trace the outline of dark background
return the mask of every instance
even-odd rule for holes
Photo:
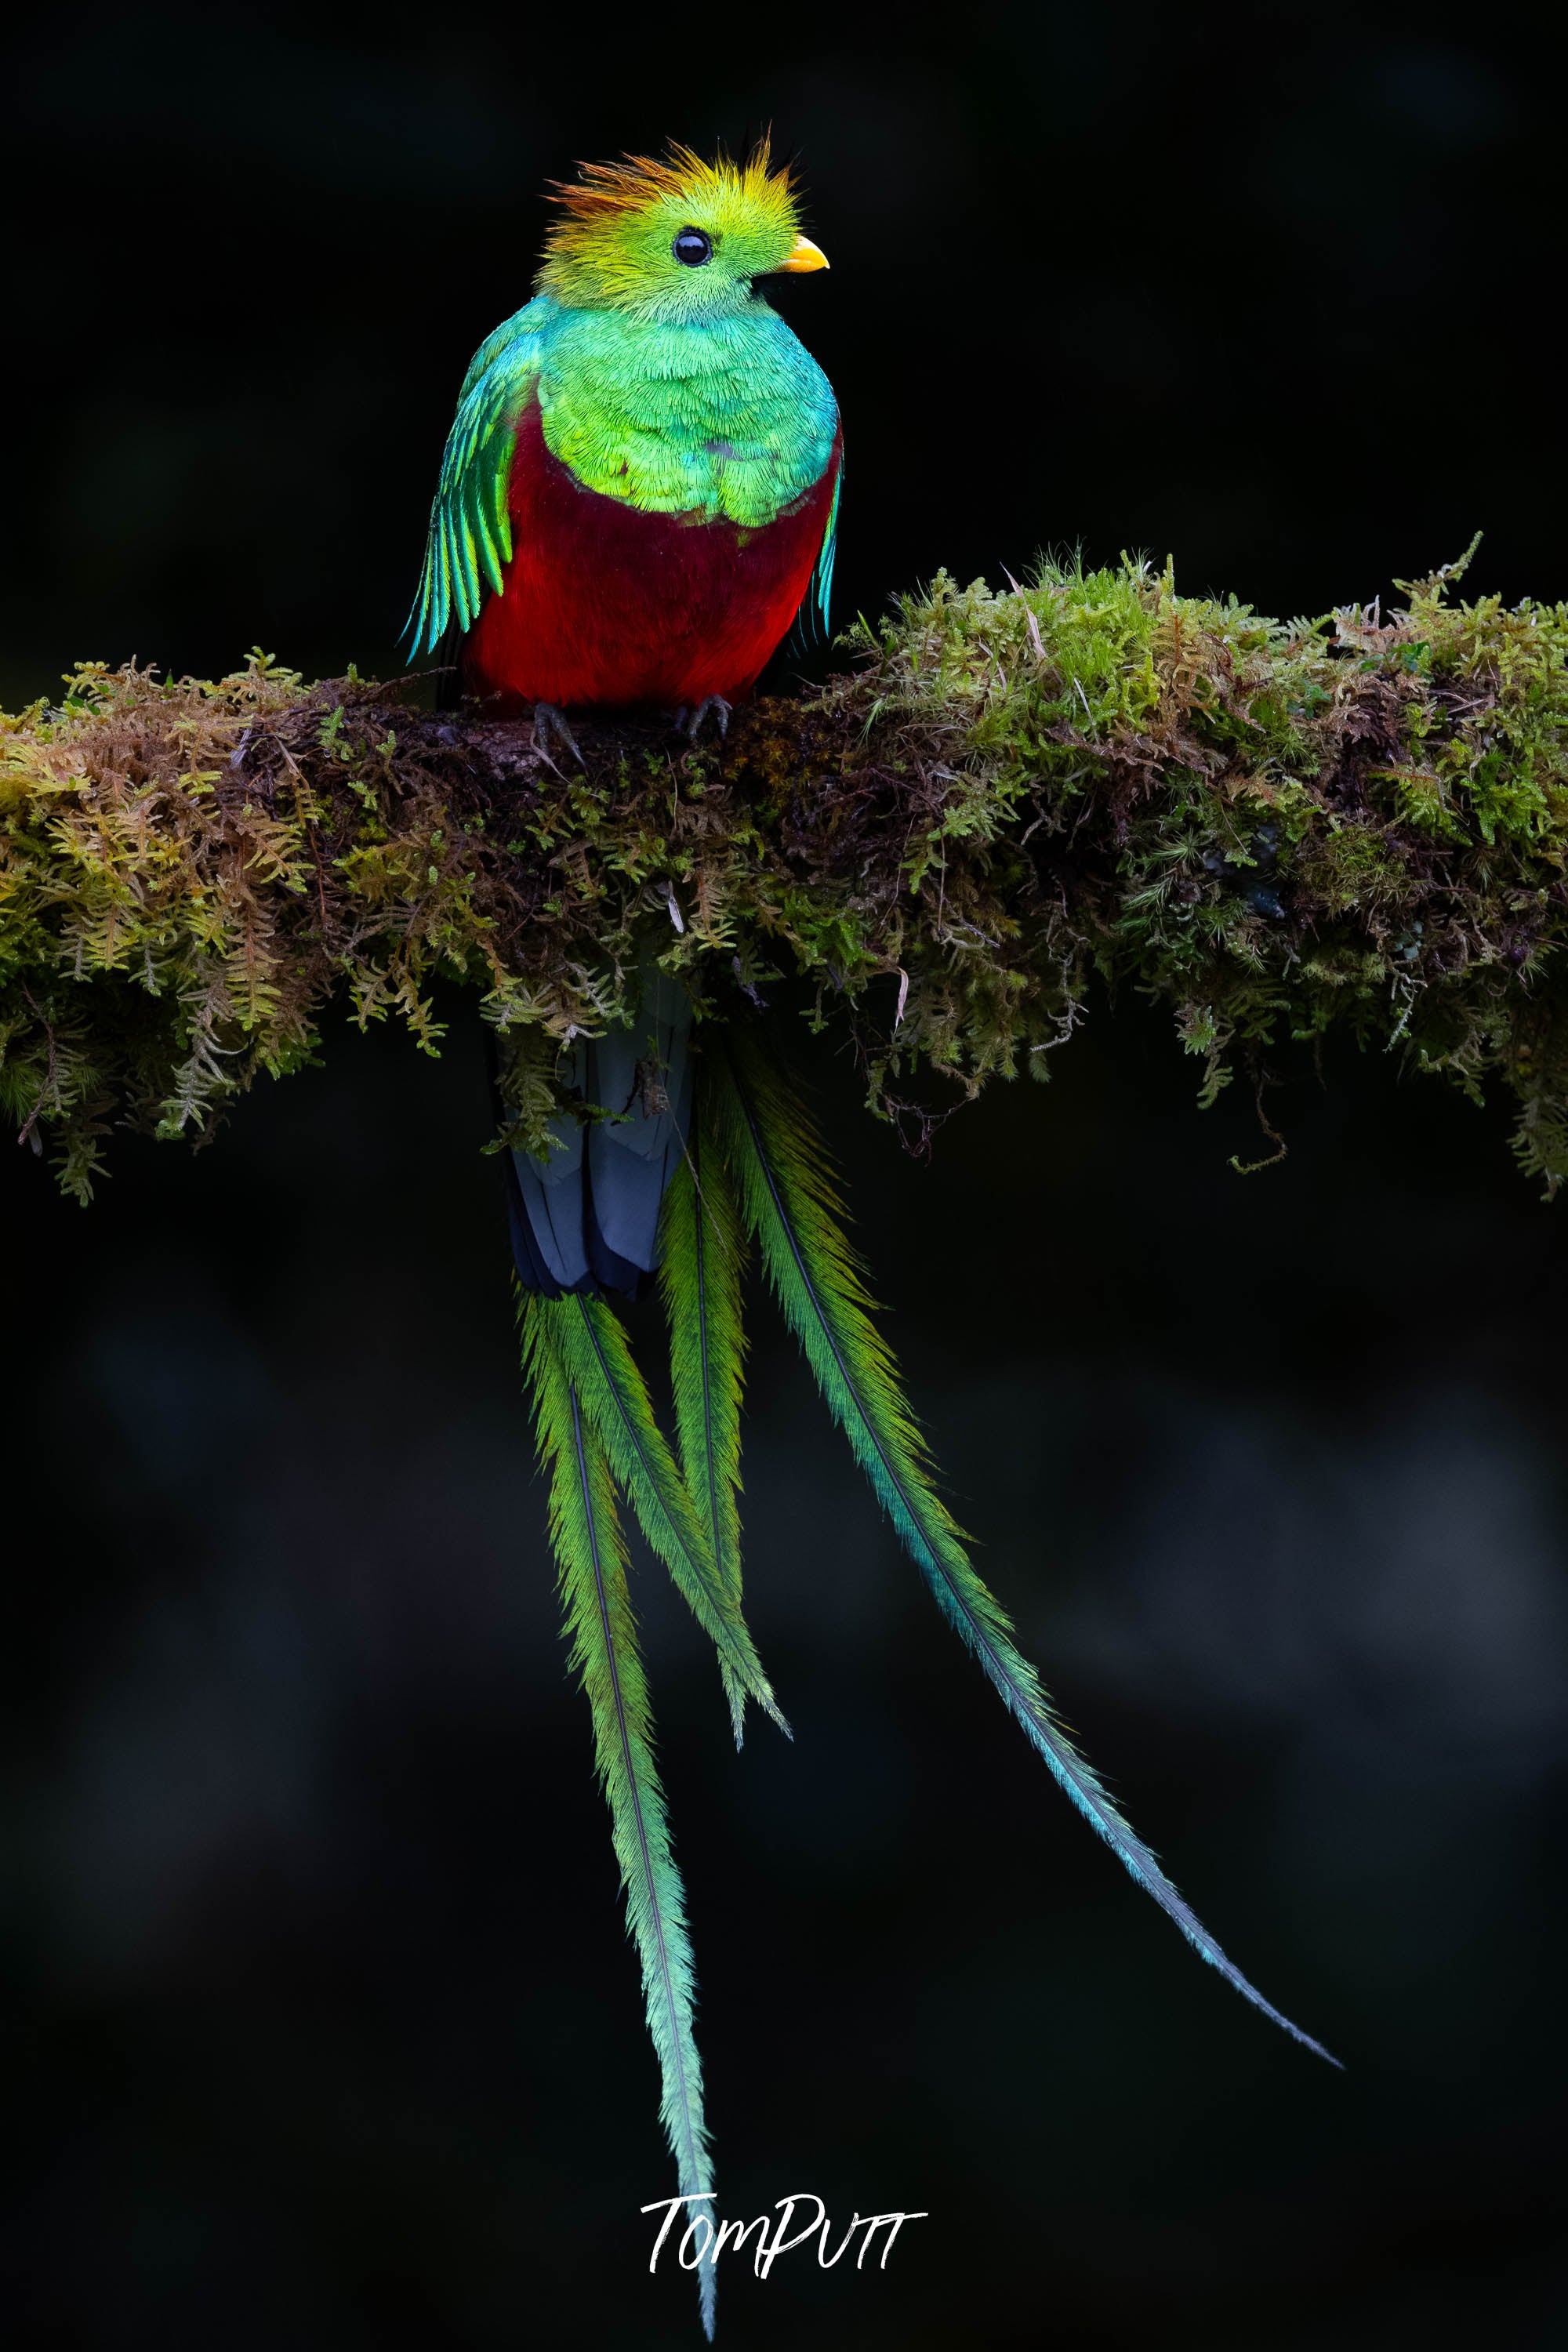
[[[746,1496],[752,1622],[798,1736],[731,1753],[705,1645],[652,1569],[637,1578],[704,1993],[700,2026],[726,2214],[810,2187],[832,2210],[928,2207],[881,2275],[784,2263],[721,2287],[723,2344],[1133,2347],[1199,2335],[1221,2352],[1559,2344],[1568,2328],[1561,2148],[1565,1866],[1568,1228],[1511,1171],[1504,1119],[1345,1049],[1269,1099],[1290,1158],[1243,1181],[1226,1161],[1259,1153],[1249,1105],[1194,1112],[1192,1066],[1131,1003],[1058,1056],[1050,1090],[998,1087],[916,1165],[858,1114],[851,1073],[811,1056],[913,1389],[984,1560],[1091,1753],[1237,1961],[1347,2063],[1331,2074],[1225,1991],[1070,1814],[926,1601],[759,1302]],[[1019,571],[1043,542],[1175,553],[1178,580],[1294,612],[1370,596],[1488,534],[1471,586],[1567,594],[1560,363],[1563,37],[1515,10],[979,6],[911,39],[893,14],[499,16],[378,7],[77,9],[16,55],[7,110],[9,457],[0,684],[14,708],[80,655],[214,672],[258,641],[310,673],[392,666],[444,431],[469,351],[528,291],[546,180],[583,155],[775,127],[834,268],[780,295],[840,390],[848,434],[840,616],[931,572]],[[334,1030],[323,1068],[249,1097],[205,1154],[124,1139],[91,1213],[61,1203],[30,1155],[4,1154],[6,1779],[7,2342],[109,2351],[697,2343],[690,2282],[647,2275],[643,2203],[671,2185],[583,1704],[565,1679],[514,1349],[480,1041],[458,998],[444,1058]]]

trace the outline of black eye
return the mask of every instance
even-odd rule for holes
[[[712,239],[700,229],[689,226],[682,228],[677,235],[672,245],[672,253],[677,261],[692,268],[703,266],[710,259],[713,249]]]

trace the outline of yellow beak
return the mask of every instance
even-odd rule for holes
[[[777,267],[780,272],[800,273],[829,268],[827,257],[816,244],[803,235],[797,234],[788,255]]]

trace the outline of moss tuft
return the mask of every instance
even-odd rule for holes
[[[1409,584],[1401,612],[1355,606],[1283,626],[1234,601],[1179,596],[1171,575],[1126,560],[1111,570],[1047,564],[1026,588],[958,587],[943,574],[852,640],[858,664],[804,700],[765,700],[738,714],[723,752],[693,753],[651,722],[584,729],[584,771],[553,769],[520,726],[417,710],[400,689],[350,677],[310,686],[258,653],[233,677],[207,682],[83,665],[59,703],[0,719],[0,1104],[83,1199],[114,1122],[199,1140],[235,1090],[312,1060],[326,1004],[345,999],[359,1020],[400,1018],[426,1051],[439,1047],[429,992],[437,974],[471,985],[502,1044],[509,1139],[537,1142],[555,1102],[561,1043],[617,1017],[649,923],[708,1014],[740,1009],[784,972],[814,983],[812,1019],[850,1027],[879,1114],[904,1118],[919,1072],[972,1094],[993,1076],[1039,1075],[1081,1020],[1093,982],[1133,985],[1166,1004],[1207,1100],[1271,1043],[1345,1027],[1479,1093],[1500,1078],[1519,1101],[1514,1149],[1551,1194],[1568,1173],[1568,608],[1453,599],[1462,564]]]

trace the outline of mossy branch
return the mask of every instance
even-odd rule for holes
[[[83,665],[60,704],[0,719],[0,1099],[19,1133],[83,1199],[114,1123],[200,1139],[234,1091],[313,1059],[326,1006],[344,999],[362,1024],[393,1014],[436,1051],[430,990],[438,974],[469,985],[500,1038],[509,1139],[538,1141],[557,1101],[559,1046],[622,1012],[648,924],[709,1014],[742,1007],[786,973],[815,983],[814,1019],[851,1024],[876,1110],[927,1122],[903,1094],[922,1068],[950,1100],[1046,1061],[1080,1022],[1093,980],[1135,986],[1167,1005],[1207,1100],[1272,1043],[1345,1027],[1479,1093],[1492,1076],[1518,1097],[1517,1154],[1554,1192],[1568,1166],[1568,607],[1452,599],[1461,565],[1403,587],[1404,611],[1355,606],[1281,626],[1236,602],[1178,595],[1170,576],[1130,562],[1098,572],[1047,565],[1026,589],[935,582],[879,628],[852,632],[857,666],[815,692],[738,711],[727,742],[696,752],[654,720],[583,728],[584,769],[550,764],[524,726],[418,709],[405,688],[349,677],[310,686],[261,655],[218,682]]]

